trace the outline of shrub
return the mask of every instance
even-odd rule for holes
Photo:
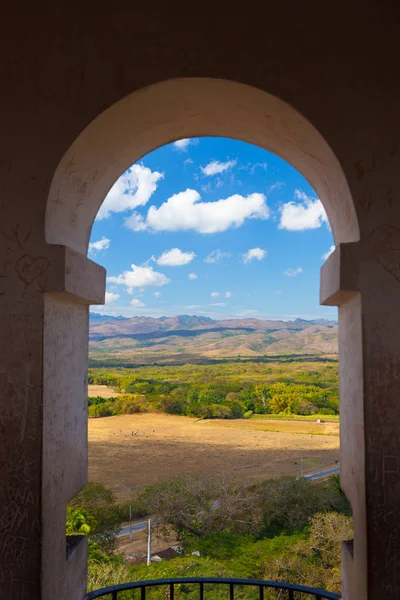
[[[122,519],[121,511],[111,490],[99,483],[90,482],[69,502],[68,510],[72,515],[75,511],[79,511],[88,517],[91,529],[89,535],[90,540],[97,544],[101,552],[108,554],[113,554],[116,546],[116,536],[119,530]]]
[[[239,418],[243,418],[245,411],[245,407],[241,402],[237,400],[232,400],[234,401],[227,402],[226,406],[230,409],[231,413],[229,417],[234,419]]]
[[[102,404],[97,404],[89,406],[88,411],[88,416],[91,417],[96,417],[94,418],[111,416],[114,414],[112,408],[112,403],[110,402],[106,402]]]
[[[334,592],[341,593],[341,574],[340,570],[341,548],[342,541],[352,538],[352,520],[348,517],[334,512],[324,513],[316,513],[310,520],[309,537],[295,545],[277,559],[273,558],[266,563],[263,577],[267,579],[281,580],[319,588],[327,589]]]

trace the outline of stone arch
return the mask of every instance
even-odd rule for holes
[[[357,218],[348,184],[339,162],[329,145],[309,121],[283,100],[251,86],[226,80],[206,78],[183,78],[164,81],[132,93],[101,113],[78,137],[69,148],[58,165],[51,184],[46,213],[45,235],[48,243],[67,246],[81,253],[86,253],[93,221],[107,193],[122,172],[152,150],[180,138],[207,136],[217,136],[238,139],[271,151],[290,163],[303,174],[319,195],[328,216],[336,244],[359,240],[359,231]]]
[[[345,588],[357,585],[360,591],[366,584],[366,539],[364,481],[363,398],[362,387],[353,383],[362,380],[361,306],[350,266],[358,259],[352,250],[359,238],[359,226],[350,190],[341,165],[327,142],[310,122],[286,102],[259,89],[233,81],[205,78],[183,78],[163,81],[130,94],[104,111],[88,125],[67,150],[53,176],[46,208],[45,237],[54,265],[45,296],[43,354],[44,367],[43,403],[44,407],[42,481],[43,489],[51,491],[43,496],[42,512],[52,516],[43,520],[42,540],[42,587],[53,592],[49,596],[72,597],[67,590],[78,589],[76,598],[83,597],[85,582],[85,550],[82,546],[72,560],[65,564],[65,506],[87,481],[87,391],[86,387],[88,324],[88,304],[103,303],[105,282],[103,269],[85,258],[93,222],[106,195],[116,180],[128,167],[156,148],[181,138],[207,136],[216,136],[239,139],[277,154],[303,174],[318,194],[327,213],[336,245],[343,244],[328,260],[322,272],[322,296],[327,304],[341,304],[341,331],[349,332],[341,338],[339,353],[347,372],[341,376],[346,403],[345,421],[349,426],[342,433],[341,453],[348,465],[342,476],[345,491],[353,507],[355,522],[354,558],[345,559]],[[66,459],[54,454],[56,448],[75,449]],[[59,595],[61,579],[65,589],[64,595]],[[57,411],[63,415],[64,422],[58,422]],[[366,597],[363,592],[353,597]]]

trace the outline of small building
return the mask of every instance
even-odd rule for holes
[[[179,554],[176,550],[171,547],[170,547],[156,553],[151,556],[151,561],[154,562],[160,562],[163,560],[170,560],[179,556]]]

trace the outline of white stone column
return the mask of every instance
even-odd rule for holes
[[[86,584],[86,543],[82,545],[70,559],[66,561],[65,520],[67,503],[87,481],[87,373],[88,305],[104,302],[105,270],[80,254],[64,247],[47,245],[32,234],[29,226],[22,224],[14,228],[10,226],[0,240],[2,261],[0,275],[0,323],[1,339],[0,374],[0,598],[23,600],[82,600]]]
[[[86,256],[63,246],[52,246],[53,252],[59,255],[59,266],[49,282],[44,304],[43,379],[42,537],[42,591],[41,600],[82,600],[86,589],[87,561],[87,545],[85,540],[66,558],[65,521],[67,504],[87,482],[88,450],[87,419],[87,388],[89,305],[104,303],[105,273],[103,268],[89,260]]]
[[[354,545],[343,544],[342,560],[343,596],[345,600],[394,600],[400,597],[400,339],[398,333],[400,329],[400,231],[394,226],[382,225],[372,231],[367,238],[357,243],[340,245],[323,266],[321,280],[321,303],[339,306],[339,340],[341,423],[341,484],[352,505],[354,520]]]

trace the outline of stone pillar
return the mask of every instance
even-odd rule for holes
[[[105,270],[80,253],[62,246],[50,246],[55,254],[60,255],[60,265],[49,282],[44,305],[43,369],[43,439],[42,462],[42,600],[82,600],[86,590],[87,558],[85,539],[66,560],[65,525],[67,504],[87,482],[88,453],[87,410],[88,324],[89,305],[104,303]]]
[[[87,481],[87,426],[86,409],[88,305],[104,301],[105,271],[81,254],[61,246],[50,246],[38,241],[21,227],[7,232],[2,270],[0,274],[0,329],[2,337],[0,368],[0,506],[0,598],[24,600],[82,600],[86,584],[86,543],[82,545],[70,559],[66,560],[65,521],[67,503]]]
[[[400,326],[400,231],[394,226],[382,225],[371,232],[367,238],[357,243],[340,245],[323,266],[321,281],[321,303],[339,306],[339,340],[341,419],[341,484],[352,505],[354,518],[354,545],[344,544],[342,551],[343,596],[345,600],[394,600],[400,597],[400,339],[398,333]]]

